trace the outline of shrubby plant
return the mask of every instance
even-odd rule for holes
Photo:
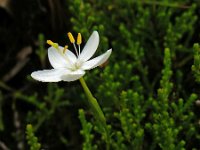
[[[0,133],[4,134],[0,138],[5,144],[9,146],[8,138],[3,139],[5,132],[8,136],[12,132],[14,136],[9,136],[9,139],[14,139],[17,143],[21,142],[26,146],[24,137],[26,124],[31,124],[34,132],[41,144],[41,149],[106,149],[127,150],[131,149],[138,150],[158,150],[156,149],[169,150],[200,149],[199,100],[200,63],[199,50],[199,16],[198,12],[200,5],[197,1],[181,0],[146,1],[128,0],[102,1],[70,0],[65,2],[64,9],[66,9],[70,24],[66,31],[66,37],[68,30],[73,31],[73,35],[79,32],[83,35],[82,43],[84,44],[94,30],[98,30],[100,37],[100,43],[96,55],[104,53],[106,49],[112,48],[112,54],[108,61],[87,73],[84,77],[91,92],[96,99],[105,117],[105,123],[96,116],[90,105],[86,106],[85,103],[88,97],[83,92],[77,81],[73,82],[49,83],[42,83],[33,81],[30,76],[25,80],[29,87],[25,90],[16,90],[2,82],[0,85],[2,93],[0,99]],[[20,113],[20,126],[13,131],[9,131],[6,126],[8,123],[5,119],[5,101],[7,98],[5,91],[11,92],[11,102],[15,107],[14,112]],[[30,72],[40,69],[44,69],[48,67],[46,46],[44,42],[47,36],[39,35],[39,47],[34,53],[35,55]],[[73,45],[69,45],[69,49],[73,49]],[[24,104],[21,106],[16,104]]]

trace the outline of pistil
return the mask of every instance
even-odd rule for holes
[[[63,55],[65,53],[68,48],[68,46],[66,45],[63,50]]]

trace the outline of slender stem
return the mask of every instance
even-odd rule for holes
[[[88,87],[84,79],[82,78],[81,78],[79,79],[81,84],[88,99],[88,102],[90,107],[92,111],[94,116],[97,120],[102,126],[104,128],[106,140],[107,140],[106,143],[107,143],[106,148],[108,150],[110,149],[110,138],[107,127],[106,122],[106,120],[102,110],[101,109],[96,99],[96,97],[95,99]]]
[[[105,117],[97,101],[93,96],[86,83],[84,79],[82,78],[80,78],[80,81],[85,93],[86,93],[86,95],[88,99],[89,104],[94,114],[97,119],[98,120],[104,123],[105,125],[106,121]]]

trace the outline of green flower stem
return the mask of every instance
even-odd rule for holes
[[[103,127],[105,131],[105,136],[107,140],[107,149],[109,149],[108,146],[109,148],[109,143],[110,143],[108,131],[106,123],[106,120],[102,110],[101,109],[96,99],[92,94],[87,85],[84,79],[82,78],[79,79],[88,99],[88,102],[90,107],[92,111],[94,116],[97,120]]]
[[[86,93],[86,97],[87,95],[89,105],[94,114],[94,115],[98,121],[99,121],[105,125],[106,124],[106,120],[104,115],[96,99],[97,98],[94,98],[85,81],[83,78],[80,78],[80,81],[85,93]]]

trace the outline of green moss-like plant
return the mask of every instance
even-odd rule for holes
[[[38,141],[38,139],[34,134],[33,128],[31,124],[27,124],[26,129],[26,135],[27,143],[29,144],[30,148],[30,150],[40,150],[41,146],[41,145]]]

